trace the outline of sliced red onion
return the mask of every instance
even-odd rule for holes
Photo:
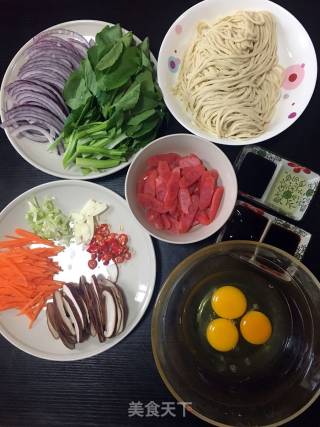
[[[90,47],[86,38],[79,33],[70,30],[64,29],[50,29],[42,32],[34,38],[34,39],[46,37],[48,35],[55,35],[59,37],[65,36],[72,39],[81,41],[88,49]]]
[[[19,78],[24,79],[24,78],[32,80],[34,77],[41,76],[44,80],[47,76],[56,79],[64,85],[64,83],[67,79],[69,75],[69,73],[61,73],[49,68],[45,68],[43,67],[40,69],[36,69],[23,71],[20,75],[19,73]]]
[[[61,133],[68,111],[62,95],[65,83],[72,71],[78,67],[88,48],[89,44],[83,36],[75,32],[63,29],[52,29],[41,33],[33,39],[32,43],[23,51],[27,59],[18,72],[18,79],[8,85],[5,89],[8,96],[6,102],[6,110],[4,114],[5,120],[0,127],[11,129],[11,134],[25,136],[31,140],[38,142],[48,141],[53,144],[55,138]],[[63,151],[63,143],[57,147],[58,152]]]
[[[72,57],[66,54],[57,54],[57,52],[50,50],[52,51],[45,51],[41,50],[33,53],[32,56],[33,59],[44,59],[42,60],[53,59],[59,61],[64,61],[66,62],[74,69],[78,68],[80,62],[78,59],[76,60]]]
[[[57,117],[51,112],[41,107],[29,105],[25,106],[25,105],[15,107],[11,108],[9,111],[5,112],[5,118],[9,119],[24,118],[30,117],[31,118],[39,118],[43,120],[48,120],[48,124],[53,126],[58,127],[65,122]]]
[[[70,39],[66,40],[60,37],[58,37],[54,35],[46,35],[45,37],[41,37],[38,39],[34,39],[34,45],[38,44],[41,41],[45,40],[46,42],[50,42],[55,43],[57,47],[63,47],[67,49],[67,50],[72,49],[75,54],[78,55],[82,53],[83,49],[85,49],[85,53],[87,49],[81,41],[75,40]],[[81,47],[81,49],[77,49],[74,45]]]
[[[50,133],[38,126],[32,125],[24,125],[15,130],[11,132],[11,135],[14,136],[18,135],[22,133],[27,133],[27,137],[34,140],[34,141],[41,142],[45,142],[46,140],[53,144],[54,140]],[[40,135],[36,135],[31,132],[35,131],[39,133],[44,136],[44,141],[36,140],[37,136],[41,137]]]
[[[55,70],[58,72],[64,71],[68,76],[72,71],[72,67],[69,65],[63,64],[59,61],[54,60],[52,59],[48,60],[34,59],[36,60],[31,60],[25,63],[20,69],[18,75],[19,75],[24,71],[32,69],[34,69],[34,67],[45,68],[45,69],[49,68]]]
[[[70,62],[71,60],[75,61],[72,63],[79,63],[83,57],[80,53],[76,55],[70,48],[69,50],[61,47],[56,47],[54,44],[50,43],[39,43],[39,45],[33,45],[26,50],[27,53],[29,57],[32,57],[35,52],[38,57],[39,52],[56,55],[56,57],[59,57],[60,55],[69,57]]]
[[[53,128],[56,132],[58,135],[61,131],[61,127],[56,125],[51,119],[47,117],[46,119],[40,118],[33,116],[28,116],[25,118],[12,118],[4,122],[5,127],[11,127],[18,128],[22,125],[27,125],[27,124],[39,126],[44,129],[49,129]]]
[[[51,100],[51,99],[40,94],[33,94],[29,92],[25,92],[27,93],[21,93],[21,96],[16,97],[16,102],[15,106],[20,106],[27,105],[43,107],[44,109],[48,109],[48,108],[60,119],[64,122],[66,118],[66,116],[59,106]]]
[[[58,103],[65,112],[68,113],[68,109],[65,104],[62,96],[58,89],[55,88],[49,84],[41,81],[23,80],[17,80],[6,87],[6,91],[13,97],[19,92],[25,90],[30,90],[42,93]]]

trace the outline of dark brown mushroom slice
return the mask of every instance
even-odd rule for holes
[[[102,292],[105,309],[105,316],[106,322],[105,320],[104,334],[106,338],[110,338],[115,334],[117,325],[117,303],[113,294],[109,289],[106,289]]]
[[[116,303],[117,315],[117,322],[114,334],[115,336],[119,334],[119,331],[121,327],[122,322],[123,312],[121,309],[121,304],[115,290],[114,286],[108,286],[107,288],[112,294]]]
[[[92,283],[88,284],[87,282],[82,281],[81,285],[81,289],[84,296],[84,299],[88,309],[91,327],[91,333],[93,336],[94,330],[98,336],[100,342],[103,342],[105,339],[103,332],[104,330],[102,324],[102,312],[100,306],[99,294],[97,297],[97,289],[94,288]]]
[[[67,315],[64,307],[61,293],[59,291],[55,291],[53,295],[53,300],[56,311],[59,313],[61,320],[65,325],[69,331],[71,335],[75,335],[75,329],[70,319]]]
[[[87,287],[88,285],[83,275],[80,279],[79,283],[79,287],[80,293],[87,311],[88,318],[89,332],[92,336],[96,336],[96,331],[94,326],[93,323],[93,319],[92,319],[94,315],[92,312],[93,308],[92,307],[93,303]]]
[[[85,279],[83,277],[84,281],[80,279],[79,284],[68,284],[68,286],[73,293],[74,296],[77,300],[81,309],[84,314],[85,332],[85,334],[88,338],[91,334],[90,327],[90,320],[89,313],[86,302],[85,303],[84,293],[82,287],[84,285],[80,285],[86,283]]]
[[[79,285],[72,283],[68,283],[63,286],[63,294],[70,298],[74,305],[81,320],[82,338],[80,342],[84,341],[90,334],[89,314],[81,294]]]
[[[118,285],[114,284],[111,285],[113,286],[108,286],[108,288],[112,291],[117,303],[118,315],[117,322],[116,335],[120,334],[123,330],[125,326],[127,314],[127,307],[124,296],[122,290]]]
[[[95,276],[92,276],[92,282],[87,287],[92,299],[93,303],[94,315],[95,319],[94,326],[97,332],[98,337],[100,342],[105,342],[104,330],[105,322],[104,307],[102,295],[101,291],[98,284]]]
[[[54,315],[54,310],[53,303],[51,302],[49,303],[47,303],[46,312],[47,322],[48,328],[52,335],[55,339],[59,339],[59,334],[58,329],[55,324]]]
[[[53,309],[49,308],[50,312],[50,321],[52,317],[52,323],[54,326],[58,333],[61,340],[66,347],[70,349],[74,349],[76,340],[74,335],[71,333],[69,328],[65,322],[65,318],[68,319],[63,307],[63,312],[61,311],[60,302],[60,296],[62,298],[58,290],[54,295],[54,301],[52,305]],[[56,302],[59,301],[59,309]],[[52,311],[52,316],[51,315],[51,309]],[[61,305],[63,306],[63,301]]]
[[[79,343],[83,341],[83,323],[82,319],[79,314],[78,310],[72,300],[64,293],[62,298],[65,310],[68,315],[75,329],[75,331],[76,341]]]
[[[127,317],[127,306],[126,302],[125,297],[122,290],[119,286],[103,276],[99,274],[98,279],[98,283],[102,289],[109,289],[112,291],[117,302],[117,311],[118,315],[117,318],[117,322],[116,335],[122,332],[125,326],[126,321]]]

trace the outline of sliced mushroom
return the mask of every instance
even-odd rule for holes
[[[89,332],[92,336],[96,336],[96,332],[93,326],[92,319],[92,300],[87,288],[88,285],[84,277],[82,276],[79,283],[80,294],[83,301],[86,312],[89,328]]]
[[[97,335],[98,335],[99,341],[103,342],[105,339],[103,332],[104,332],[102,310],[98,291],[96,288],[95,284],[91,283],[89,284],[82,280],[81,285],[81,289],[83,294],[84,300],[88,310],[90,322],[92,326],[91,329],[91,334],[94,330]]]
[[[85,303],[82,294],[79,284],[68,283],[63,286],[64,295],[68,296],[72,301],[76,308],[79,315],[81,319],[82,327],[82,338],[81,342],[85,340],[89,337],[90,333],[90,323],[89,314]]]
[[[95,337],[97,334],[93,324],[92,322],[90,325],[90,332],[91,336]]]
[[[83,329],[85,326],[85,318],[86,314],[83,309],[81,305],[81,301],[79,301],[79,298],[74,289],[73,284],[65,284],[62,289],[63,291],[64,296],[67,296],[72,302],[77,311],[79,317],[81,321],[82,327]]]
[[[53,296],[54,305],[61,318],[62,321],[66,326],[69,330],[72,335],[75,335],[75,329],[71,322],[70,318],[67,317],[64,307],[61,293],[58,291],[56,291]]]
[[[71,321],[73,325],[75,330],[76,339],[77,343],[82,342],[83,336],[83,324],[76,307],[72,300],[66,295],[64,294],[62,298],[64,307],[67,314],[68,314]]]
[[[48,303],[47,306],[46,314],[47,316],[47,321],[48,327],[52,335],[55,339],[59,339],[59,334],[56,328],[54,321],[54,310],[53,303]]]
[[[104,331],[105,327],[105,311],[103,308],[103,300],[101,291],[98,284],[95,276],[92,276],[92,282],[88,285],[88,289],[92,299],[93,305],[94,317],[95,319],[94,324],[100,343],[105,341]]]
[[[102,292],[103,298],[104,296],[105,310],[105,327],[104,334],[106,338],[110,338],[111,337],[115,334],[116,330],[117,322],[117,307],[115,299],[113,295],[110,291],[106,289]]]
[[[70,349],[74,349],[76,340],[74,334],[71,333],[70,330],[65,321],[65,319],[71,320],[67,318],[66,312],[65,314],[61,295],[58,290],[54,295],[53,311],[52,323],[57,331],[61,340],[62,340],[63,344]],[[60,303],[61,302],[63,310],[61,310]],[[57,301],[59,301],[59,307],[58,309]],[[49,312],[51,310],[49,307]],[[51,315],[50,318],[51,321]]]
[[[107,287],[113,294],[116,300],[117,304],[117,311],[118,315],[117,318],[117,322],[116,335],[120,334],[123,330],[125,325],[126,319],[126,303],[121,289],[116,284],[112,284],[112,285]]]
[[[90,336],[98,336],[100,342],[104,342],[106,338],[110,338],[122,332],[124,328],[126,317],[126,303],[122,291],[116,284],[102,276],[96,277],[92,276],[91,284],[87,282],[85,277],[81,276],[79,285],[72,283],[64,284],[62,291],[56,291],[53,296],[53,302],[48,302],[47,307],[47,321],[49,330],[55,339],[60,338],[65,346],[70,349],[74,349],[76,342],[82,342]]]

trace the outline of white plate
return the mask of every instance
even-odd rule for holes
[[[28,329],[28,319],[24,316],[17,317],[17,310],[9,310],[0,312],[0,331],[3,336],[14,345],[25,352],[44,359],[66,361],[82,359],[98,354],[114,346],[127,336],[139,322],[146,310],[150,301],[154,287],[156,271],[155,255],[151,239],[147,233],[143,231],[132,215],[125,200],[110,190],[93,183],[82,181],[56,181],[38,186],[24,193],[10,203],[0,214],[0,238],[14,232],[15,228],[20,227],[30,229],[26,223],[25,216],[28,201],[35,195],[40,201],[46,196],[52,196],[56,198],[57,206],[67,213],[77,211],[83,206],[88,199],[92,198],[98,201],[105,201],[109,206],[107,212],[101,216],[101,221],[110,224],[113,231],[118,232],[122,229],[128,234],[130,247],[133,251],[133,256],[130,261],[119,266],[120,272],[118,282],[125,294],[128,306],[128,317],[125,329],[120,335],[101,344],[96,337],[76,345],[74,350],[67,349],[60,341],[53,338],[48,330],[45,311],[41,312],[32,329]],[[78,280],[77,275],[74,280]]]
[[[62,157],[55,152],[48,152],[48,143],[38,143],[31,141],[26,138],[19,138],[16,136],[11,136],[10,131],[6,129],[5,131],[8,138],[14,148],[26,161],[36,168],[48,174],[58,177],[68,179],[94,179],[112,174],[128,166],[132,159],[115,167],[100,172],[94,173],[84,176],[78,168],[74,166],[68,169],[64,169],[62,163]],[[94,38],[96,34],[100,31],[107,25],[115,25],[107,22],[92,20],[78,20],[63,23],[53,26],[45,30],[62,28],[77,32],[83,35],[88,41]],[[32,43],[32,38],[22,47],[14,57],[8,67],[5,74],[1,85],[0,98],[0,108],[1,120],[3,120],[3,114],[5,110],[6,95],[4,89],[8,84],[14,81],[20,68],[24,62],[22,55],[26,48]],[[151,52],[151,58],[156,67],[156,60]],[[141,41],[138,37],[134,36],[136,43]],[[128,30],[123,29],[125,33]]]
[[[167,106],[176,119],[190,132],[215,142],[227,145],[246,145],[260,142],[276,136],[289,127],[302,113],[308,104],[314,91],[317,75],[317,62],[314,47],[310,38],[305,29],[295,17],[282,7],[268,0],[205,0],[190,8],[177,19],[168,31],[161,45],[158,60],[158,80]],[[195,34],[196,26],[199,21],[213,21],[222,16],[233,13],[238,10],[263,10],[270,11],[275,17],[277,24],[279,62],[287,72],[281,91],[281,98],[278,103],[273,119],[264,133],[257,137],[246,140],[219,138],[207,132],[201,130],[192,123],[191,114],[186,112],[181,102],[173,95],[172,90],[175,84],[179,70],[179,66],[186,50]],[[291,73],[297,73],[296,81],[291,83],[288,78]]]

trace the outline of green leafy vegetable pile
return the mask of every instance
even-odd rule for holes
[[[65,146],[63,164],[65,168],[75,163],[86,174],[96,170],[114,167],[127,160],[130,156],[155,138],[160,125],[165,114],[165,108],[160,90],[155,79],[153,65],[150,58],[149,43],[147,37],[143,42],[136,44],[131,32],[124,33],[119,25],[106,27],[96,35],[95,43],[87,52],[87,57],[81,61],[80,67],[71,74],[64,87],[64,98],[71,111],[65,123],[63,131],[51,147],[56,147],[63,139]]]

